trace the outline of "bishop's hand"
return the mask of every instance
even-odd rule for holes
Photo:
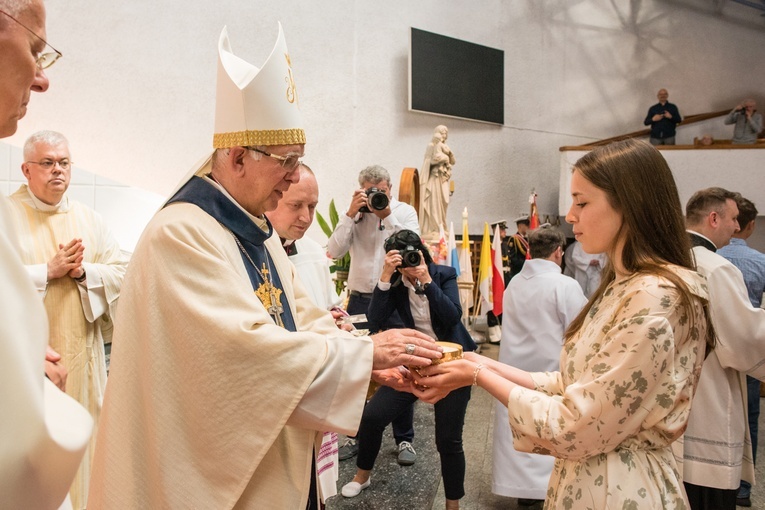
[[[413,366],[425,366],[430,365],[432,359],[440,358],[443,349],[435,343],[433,339],[423,333],[410,329],[392,329],[371,335],[374,345],[373,370],[378,370],[395,367],[400,365]]]

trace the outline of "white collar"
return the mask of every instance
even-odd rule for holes
[[[706,240],[712,244],[716,249],[718,248],[716,244],[707,237],[700,233],[694,230],[688,229],[687,228],[687,232],[691,233],[700,237]]]
[[[44,202],[37,198],[32,192],[27,184],[21,185],[26,188],[27,193],[30,200],[28,203],[35,209],[45,212],[59,212],[64,213],[69,211],[69,201],[66,193],[57,204],[51,205]]]

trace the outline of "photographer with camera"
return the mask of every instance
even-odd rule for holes
[[[385,257],[381,275],[374,291],[368,313],[371,331],[384,330],[387,318],[397,310],[405,326],[427,334],[439,340],[460,344],[465,352],[476,350],[476,345],[461,322],[462,312],[454,267],[436,265],[417,233],[410,230],[402,230],[385,240]],[[359,446],[356,476],[341,489],[344,497],[353,497],[369,486],[371,471],[380,448],[385,427],[409,408],[418,399],[411,392],[409,371],[404,366],[372,375],[383,385],[365,406],[357,438]],[[437,449],[440,455],[447,509],[459,508],[459,499],[464,496],[465,459],[462,444],[462,432],[467,405],[470,398],[470,386],[452,392],[435,405],[435,434]]]
[[[419,233],[419,224],[417,214],[413,207],[397,200],[391,196],[391,180],[388,171],[378,164],[363,169],[359,174],[358,180],[360,188],[354,191],[351,203],[345,215],[341,215],[340,220],[328,243],[327,249],[331,258],[340,258],[350,251],[351,261],[347,285],[349,298],[346,310],[351,315],[366,314],[383,265],[385,238],[403,229],[408,229]],[[410,405],[408,413],[393,422],[393,433],[400,450],[398,461],[403,465],[412,465],[417,458],[411,445],[414,437],[413,420],[413,411]],[[356,455],[358,448],[354,438],[348,438],[339,450],[339,460],[345,460]],[[401,320],[394,313],[385,325],[386,329],[403,326]],[[367,328],[367,323],[355,323],[358,328]]]
[[[347,310],[352,315],[366,313],[377,281],[379,277],[384,254],[383,241],[392,234],[404,229],[409,229],[419,233],[419,225],[416,212],[412,206],[398,201],[391,196],[391,180],[388,171],[381,166],[375,165],[363,169],[358,176],[360,188],[354,191],[350,205],[345,215],[341,216],[340,221],[328,242],[328,253],[333,258],[339,258],[350,251],[351,263],[348,280],[349,300]]]
[[[753,144],[757,142],[757,137],[763,127],[763,119],[761,114],[756,111],[756,102],[752,99],[747,99],[735,107],[728,115],[724,121],[726,125],[734,124],[734,134],[731,143],[736,144]]]

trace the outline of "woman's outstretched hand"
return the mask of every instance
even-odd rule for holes
[[[411,374],[414,380],[412,393],[420,399],[428,403],[434,404],[456,389],[462,387],[471,385],[473,381],[473,373],[477,365],[470,360],[462,359],[420,368]]]

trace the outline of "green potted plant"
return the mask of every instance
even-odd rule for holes
[[[345,255],[339,258],[333,259],[333,263],[330,267],[330,272],[335,274],[336,291],[339,296],[345,288],[347,282],[350,265],[350,254],[348,251]],[[339,221],[339,217],[333,198],[329,205],[329,224],[319,212],[316,213],[316,218],[322,230],[329,239],[336,228]]]

